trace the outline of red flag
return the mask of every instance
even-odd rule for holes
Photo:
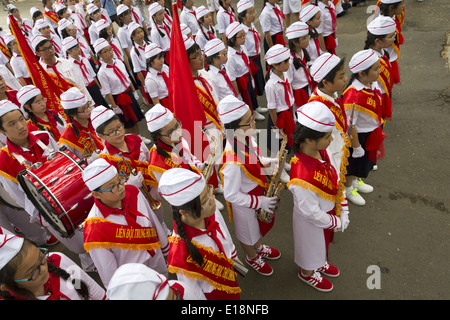
[[[66,116],[60,103],[60,95],[64,92],[51,76],[45,71],[28,43],[28,42],[18,25],[16,20],[10,16],[10,27],[13,35],[14,35],[19,47],[19,49],[26,64],[27,68],[35,86],[40,89],[42,96],[47,99],[47,108],[59,113],[67,120]]]
[[[173,18],[171,35],[170,54],[175,59],[171,59],[169,71],[169,98],[173,107],[175,117],[182,122],[185,133],[189,133],[191,137],[186,137],[192,152],[200,161],[206,160],[203,152],[209,145],[207,140],[203,139],[203,133],[200,128],[206,123],[206,118],[203,107],[199,99],[196,86],[193,79],[181,31],[178,13],[176,4],[172,5],[173,11]]]

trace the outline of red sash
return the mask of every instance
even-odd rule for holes
[[[378,79],[382,85],[384,89],[384,90],[390,97],[392,90],[393,85],[392,74],[392,68],[390,63],[387,57],[385,56],[384,56],[380,58],[380,68],[381,72]]]
[[[293,90],[295,102],[295,104],[298,108],[299,107],[307,103],[309,99],[309,95],[308,94],[303,88],[298,88],[300,89]]]
[[[35,117],[36,122],[43,127],[50,133],[51,133],[56,142],[57,141],[58,141],[61,135],[57,127],[58,123],[56,119],[58,116],[56,113],[50,110],[47,110],[46,112],[49,119],[49,121],[48,122],[41,119],[37,117]]]
[[[368,157],[371,162],[376,163],[377,163],[377,160],[381,160],[384,158],[385,154],[384,143],[383,143],[386,136],[385,132],[380,127],[377,128],[368,135],[365,145],[365,149],[368,154]]]
[[[85,128],[79,124],[75,121],[71,123],[68,123],[59,140],[59,144],[65,143],[70,146],[81,152],[86,156],[85,151],[85,147],[87,147],[91,153],[95,152],[97,149],[102,150],[104,146],[100,139],[97,136],[95,130],[92,126],[91,122],[89,122],[89,127]],[[72,125],[75,125],[79,132],[79,136],[77,137],[73,128]],[[90,134],[96,145],[93,145],[88,133]]]
[[[194,241],[192,243],[202,255],[204,262],[202,268],[191,258],[185,240],[178,236],[169,236],[170,248],[168,259],[168,268],[169,272],[182,274],[191,279],[198,279],[207,282],[216,289],[211,292],[209,298],[219,299],[218,298],[231,300],[240,299],[240,290],[236,277],[237,273],[234,270],[234,261],[223,254]],[[213,292],[217,290],[217,295]]]
[[[110,248],[134,250],[147,250],[153,256],[153,251],[161,247],[157,231],[154,227],[143,227],[136,222],[136,216],[145,216],[137,210],[137,205],[139,190],[132,186],[125,186],[125,197],[122,201],[122,209],[108,208],[95,198],[95,203],[102,214],[105,218],[110,214],[124,215],[127,220],[127,225],[117,224],[103,218],[95,217],[87,219],[84,224],[84,248],[88,253],[90,249],[103,248]]]
[[[49,11],[45,10],[44,11],[43,15],[48,18],[53,22],[57,25],[60,19],[57,14],[57,13],[53,11]]]
[[[323,199],[335,202],[335,214],[340,216],[341,203],[343,199],[343,187],[338,182],[338,176],[335,168],[331,165],[329,157],[325,150],[319,150],[320,154],[324,163],[319,160],[306,155],[301,152],[297,153],[291,160],[290,182],[286,185],[289,187],[292,184],[299,186],[306,190],[308,188],[319,195]]]
[[[5,44],[1,41],[0,42],[0,49],[2,52],[7,58],[9,61],[11,58],[11,52],[10,54],[9,50]]]
[[[204,111],[207,118],[214,123],[216,127],[220,130],[222,130],[222,126],[220,124],[220,119],[217,110],[217,105],[213,97],[209,88],[209,85],[206,80],[201,77],[197,77],[202,83],[205,88],[205,90],[196,85],[197,89],[198,96],[200,101],[203,106]]]
[[[365,89],[361,90],[357,90],[353,87],[348,87],[343,93],[343,100],[344,106],[346,110],[351,110],[354,102],[355,106],[355,110],[367,114],[381,123],[382,111],[382,100],[383,100],[381,92],[378,90]]]

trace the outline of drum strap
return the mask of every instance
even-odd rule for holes
[[[54,151],[52,147],[45,145],[41,140],[37,140],[36,142],[40,148],[47,152],[49,154]],[[13,155],[21,165],[25,165],[24,164],[27,160],[21,155],[13,152]]]

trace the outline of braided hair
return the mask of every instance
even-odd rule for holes
[[[24,106],[25,111],[28,113],[28,117],[40,130],[44,131],[48,131],[46,127],[43,126],[36,120],[35,115],[32,110],[31,106],[34,102],[37,96],[35,96],[25,103]],[[49,119],[54,118],[60,125],[64,125],[64,122],[57,116],[52,112],[49,112],[48,115]]]
[[[184,226],[181,220],[181,216],[179,212],[181,210],[185,210],[190,212],[194,218],[199,218],[201,215],[201,205],[200,196],[197,196],[196,198],[190,201],[183,205],[179,206],[171,206],[172,210],[173,218],[176,224],[177,232],[183,240],[185,240],[189,253],[194,261],[201,267],[203,266],[204,262],[203,256],[201,254],[198,250],[187,237],[185,233]]]
[[[80,134],[80,133],[78,129],[74,124],[74,121],[76,121],[73,117],[78,113],[77,108],[72,108],[74,109],[64,109],[65,114],[66,114],[69,121],[75,133],[75,134],[77,138]]]

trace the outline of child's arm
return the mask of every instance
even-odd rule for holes
[[[268,31],[264,33],[265,38],[267,43],[269,47],[269,48],[273,46],[272,38],[270,32],[271,31]]]

